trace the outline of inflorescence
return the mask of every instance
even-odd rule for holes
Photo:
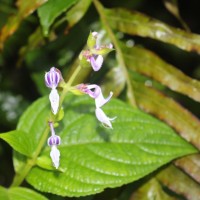
[[[99,71],[102,66],[104,60],[103,55],[107,54],[114,49],[112,44],[106,45],[97,45],[97,41],[98,33],[93,31],[89,36],[87,42],[88,49],[82,51],[79,57],[80,61],[80,67],[92,67],[94,71]],[[104,98],[100,86],[93,84],[86,84],[82,83],[71,88],[74,88],[81,93],[88,95],[95,100],[95,104],[96,108],[95,110],[96,118],[102,123],[104,127],[111,128],[112,130],[112,121],[116,118],[110,118],[106,115],[102,109],[102,106],[106,104],[112,97],[113,93],[111,91],[107,98]],[[51,93],[50,91],[49,98],[53,115],[57,115],[60,109],[62,102],[60,102],[60,98],[57,89],[62,82],[62,85],[68,85],[65,83],[61,73],[56,67],[52,67],[49,72],[46,72],[45,77],[45,83],[47,87],[51,88]],[[49,124],[51,135],[48,139],[47,143],[51,148],[50,156],[53,164],[56,169],[59,167],[60,159],[60,152],[57,146],[61,144],[61,138],[55,133],[54,126],[54,122],[49,120]]]

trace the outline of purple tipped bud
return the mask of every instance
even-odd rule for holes
[[[45,82],[46,86],[52,89],[55,89],[58,85],[60,81],[62,78],[61,72],[56,68],[54,67],[52,67],[49,72],[46,72],[45,77]]]
[[[60,137],[56,135],[52,135],[54,136],[49,137],[47,142],[49,146],[50,146],[57,145],[55,146],[60,145],[61,141]]]

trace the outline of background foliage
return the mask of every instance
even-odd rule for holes
[[[0,0],[0,46],[1,50],[0,59],[0,90],[1,128],[0,154],[1,158],[0,169],[0,199],[85,199],[89,200],[108,199],[160,199],[164,200],[177,199],[199,199],[200,193],[199,158],[198,149],[200,148],[199,121],[200,84],[199,80],[200,46],[198,1],[192,1],[188,2],[172,0],[157,0],[152,3],[146,0],[126,1],[56,0],[36,0],[32,1],[20,0]],[[65,116],[56,129],[62,139],[60,150],[62,155],[61,166],[57,172],[51,165],[51,161],[49,157],[49,149],[45,143],[48,133],[45,123],[49,114],[49,103],[46,97],[38,98],[49,93],[44,83],[44,72],[49,70],[50,66],[57,66],[63,73],[63,77],[67,81],[78,65],[78,55],[85,46],[90,30],[99,32],[103,43],[113,42],[115,51],[108,55],[101,71],[97,73],[88,68],[81,71],[74,81],[74,85],[83,82],[100,84],[103,89],[105,96],[112,90],[118,99],[114,99],[104,108],[110,116],[118,116],[113,124],[114,130],[103,129],[93,116],[94,110],[92,101],[86,97],[76,97],[68,94],[64,103]],[[43,141],[42,146],[38,145],[38,140]],[[4,188],[11,185],[15,187]]]

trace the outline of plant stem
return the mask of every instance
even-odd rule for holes
[[[59,105],[62,106],[62,104],[66,95],[73,83],[78,74],[81,70],[81,66],[79,65],[75,70],[69,79],[64,88],[60,97],[60,101]]]
[[[47,126],[44,131],[40,139],[37,147],[32,157],[31,158],[27,158],[27,160],[25,164],[22,168],[19,173],[16,174],[10,187],[15,187],[20,185],[26,177],[33,166],[36,164],[37,158],[41,152],[41,151],[43,147],[46,142],[49,132],[49,126]],[[78,66],[66,84],[66,86],[62,92],[60,96],[60,104],[61,106],[63,102],[66,95],[74,81],[81,69],[81,66]],[[55,121],[57,115],[55,115],[50,119],[53,121]]]
[[[124,76],[125,76],[127,85],[127,96],[130,103],[133,107],[137,107],[133,91],[133,87],[132,87],[130,78],[127,71],[123,56],[121,49],[119,46],[118,42],[112,30],[108,24],[107,21],[104,11],[104,9],[103,7],[98,0],[93,0],[95,6],[99,14],[103,24],[109,36],[115,47],[116,51],[118,55],[117,56],[118,61],[121,68]]]
[[[40,139],[37,147],[36,150],[31,158],[28,158],[26,163],[20,171],[20,173],[17,173],[14,178],[13,183],[12,181],[11,187],[15,187],[20,185],[23,181],[33,166],[35,165],[37,158],[41,151],[44,145],[45,142],[46,144],[46,140],[48,136],[49,131],[49,127],[46,127],[46,128],[43,133],[41,139]]]

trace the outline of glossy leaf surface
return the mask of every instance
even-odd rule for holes
[[[48,161],[50,148],[46,145],[39,158],[40,167],[36,166],[32,168],[27,177],[27,181],[38,190],[58,194],[64,196],[79,196],[91,194],[99,192],[108,187],[116,187],[131,182],[140,178],[155,170],[159,167],[175,158],[188,154],[196,152],[196,149],[179,137],[171,128],[147,114],[132,108],[120,101],[112,99],[103,109],[109,117],[118,116],[113,125],[113,130],[104,128],[97,120],[94,115],[94,102],[86,96],[81,96],[77,97],[69,94],[66,99],[64,105],[65,114],[61,124],[56,130],[56,133],[62,137],[62,143],[59,147],[61,154],[61,159],[59,171],[52,171],[51,166],[47,167]],[[48,114],[49,104],[46,98],[42,98],[32,105],[21,118],[18,126],[18,130],[26,131],[34,142],[35,150],[41,135],[46,129],[46,118]],[[20,174],[20,168],[24,165],[20,162],[27,159],[19,154],[15,154],[16,169]]]
[[[0,199],[3,200],[34,200],[32,199],[37,200],[47,200],[47,198],[38,193],[36,193],[36,192],[26,188],[18,187],[7,189],[0,186]]]
[[[19,152],[24,155],[29,156],[34,152],[34,148],[33,148],[32,144],[34,144],[30,139],[30,138],[26,132],[15,130],[16,131],[11,131],[7,133],[4,134],[0,134],[0,138],[7,142],[13,149]],[[29,148],[26,147],[30,146],[29,147]]]

